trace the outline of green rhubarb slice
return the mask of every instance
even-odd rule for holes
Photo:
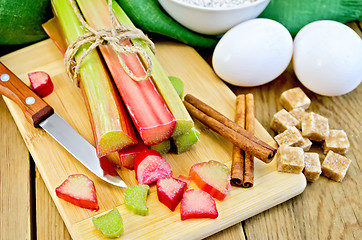
[[[120,149],[126,146],[131,145],[136,143],[136,138],[131,121],[123,104],[98,54],[97,50],[93,50],[85,57],[80,69],[80,84],[85,102],[87,107],[89,119],[91,123],[98,156],[100,157]],[[57,17],[58,22],[66,41],[67,46],[77,38],[85,33],[85,31],[75,14],[68,0],[53,0],[51,1],[55,17]],[[91,44],[87,44],[80,47],[75,57],[78,62],[81,57]]]
[[[147,196],[149,193],[149,186],[147,185],[140,184],[138,185],[131,186],[127,188],[124,194],[125,204],[127,208],[128,209],[138,215],[146,216],[148,213],[148,208],[146,204],[146,200]]]
[[[117,208],[113,209],[107,213],[97,217],[93,217],[92,220],[93,224],[97,227],[96,228],[100,230],[102,234],[106,236],[108,238],[115,238],[119,237],[122,233],[124,231],[122,218]]]
[[[156,151],[160,153],[160,155],[166,154],[171,148],[171,142],[168,138],[168,140],[166,140],[156,145],[153,145],[149,147],[151,149]]]
[[[168,77],[170,81],[175,89],[180,98],[182,99],[183,95],[184,88],[184,84],[182,80],[180,78],[172,76],[170,76]]]
[[[186,134],[178,135],[180,136],[173,137],[174,142],[176,146],[177,153],[179,154],[186,151],[188,149],[193,145],[198,142],[200,136],[200,132],[194,127],[192,127],[190,131]]]
[[[172,136],[176,136],[188,133],[194,125],[193,121],[190,115],[186,109],[172,84],[163,68],[153,52],[143,40],[137,39],[133,39],[132,42],[134,45],[143,48],[147,52],[151,59],[152,63],[152,78],[160,94],[164,100],[172,114],[176,120],[176,124]],[[113,10],[115,16],[121,25],[134,27],[134,25],[125,13],[117,3],[117,2],[113,0],[112,2]]]

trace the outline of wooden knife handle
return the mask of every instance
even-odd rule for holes
[[[46,119],[48,117],[54,112],[52,108],[41,98],[34,92],[22,81],[4,65],[0,61],[0,94],[5,96],[14,101],[22,110],[25,116],[30,123],[36,127],[39,127],[39,123]]]

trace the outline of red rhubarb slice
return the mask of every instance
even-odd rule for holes
[[[36,71],[38,72],[34,72],[28,73],[28,77],[30,81],[31,87],[37,94],[39,96],[43,98],[49,95],[53,92],[54,86],[49,75],[45,72],[41,71]]]
[[[211,218],[213,219],[218,217],[218,212],[216,206],[215,200],[213,199],[211,195],[204,191],[200,190],[190,189],[185,192],[182,199],[181,204],[181,220],[185,220],[191,218]]]
[[[105,156],[100,158],[99,157],[100,165],[101,169],[102,168],[104,176],[105,175],[116,176],[120,176],[119,175],[116,170],[114,165],[113,164],[110,159],[109,159]]]
[[[56,195],[60,198],[75,205],[80,207],[85,208],[92,210],[98,210],[99,208],[96,196],[95,189],[93,181],[86,176],[82,174],[73,174],[68,177],[60,186],[56,188]]]
[[[181,180],[182,181],[186,182],[187,186],[188,187],[191,181],[191,178],[189,176],[179,175],[177,179]]]
[[[155,150],[148,149],[141,152],[135,159],[134,168],[135,168],[136,178],[139,184],[149,184],[153,183],[162,178],[172,177],[172,171],[171,167],[167,161]]]
[[[159,179],[157,182],[157,193],[159,201],[165,205],[173,212],[181,200],[183,195],[187,187],[187,186],[186,182],[181,181],[181,180],[170,177],[171,178],[167,178]]]
[[[224,200],[230,189],[230,183],[231,173],[229,168],[225,165],[217,161],[211,160],[207,162],[198,163],[192,166],[190,170],[190,174],[191,180],[193,180],[199,188],[207,192],[211,195],[219,200]]]
[[[139,136],[137,133],[137,139],[138,143],[135,145],[124,148],[118,151],[119,156],[121,161],[122,166],[128,169],[133,170],[134,168],[134,162],[137,155],[144,150],[148,149],[147,148],[147,147],[143,142],[143,141]]]

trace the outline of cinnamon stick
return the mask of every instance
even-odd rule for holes
[[[196,108],[210,117],[213,118],[229,128],[235,131],[259,145],[271,150],[273,151],[273,152],[277,150],[260,139],[255,136],[254,134],[249,132],[219,112],[197,98],[190,94],[187,94],[184,98],[185,101],[191,104],[196,107]]]
[[[276,149],[275,149],[262,141],[250,133],[246,134],[241,134],[239,130],[237,131],[229,127],[230,125],[234,125],[235,128],[242,129],[240,126],[212,108],[189,94],[185,96],[184,104],[190,114],[200,121],[202,123],[221,135],[235,145],[247,152],[249,152],[256,157],[266,163],[269,163],[275,155]],[[244,128],[243,133],[247,132]],[[224,125],[226,121],[228,125]],[[216,115],[216,119],[214,118]],[[224,121],[217,121],[222,120]]]
[[[234,145],[233,146],[232,158],[231,173],[231,184],[235,186],[243,186],[244,180],[244,151],[239,148],[238,146]],[[245,95],[242,94],[237,96],[236,101],[236,107],[235,122],[242,127],[246,126],[245,125]]]
[[[243,186],[243,187],[248,188],[253,186],[254,180],[254,156],[251,154],[245,151],[244,164]],[[251,133],[254,134],[255,124],[255,116],[254,103],[254,99],[253,95],[251,93],[247,94],[245,98],[246,106],[246,112],[245,117],[246,115],[245,124],[245,129]]]

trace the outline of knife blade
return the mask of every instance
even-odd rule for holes
[[[81,163],[98,177],[109,183],[117,186],[126,188],[127,186],[121,178],[122,177],[110,175],[105,173],[102,168],[94,146],[87,141],[53,110],[54,109],[34,92],[1,62],[0,63],[0,93],[12,100],[21,108],[27,120],[35,127],[44,129],[48,133]]]

